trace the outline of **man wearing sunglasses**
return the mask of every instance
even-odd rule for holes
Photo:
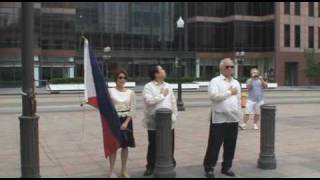
[[[221,147],[223,143],[223,159],[221,173],[222,173],[228,176],[234,177],[235,175],[231,169],[234,156],[235,152],[236,144],[238,133],[238,124],[240,120],[241,116],[241,110],[240,97],[241,91],[240,84],[237,80],[233,78],[233,73],[234,65],[233,61],[229,58],[224,58],[220,63],[220,75],[212,79],[210,82],[208,90],[210,99],[212,103],[212,108],[210,120],[210,130],[207,151],[203,162],[206,177],[210,178],[214,178],[214,168],[216,165],[218,159],[220,147]]]

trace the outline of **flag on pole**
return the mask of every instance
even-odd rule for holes
[[[85,89],[85,99],[86,103],[93,106],[99,110],[101,118],[102,124],[103,134],[104,148],[105,156],[106,158],[117,150],[120,146],[123,140],[121,135],[120,126],[121,126],[119,117],[112,103],[108,89],[108,83],[105,82],[104,77],[98,65],[97,60],[93,51],[89,46],[89,43],[87,39],[85,39],[84,46],[84,73],[85,79],[84,77]]]

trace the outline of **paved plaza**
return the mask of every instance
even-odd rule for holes
[[[259,131],[251,130],[239,131],[236,155],[233,168],[238,177],[320,177],[320,146],[319,142],[320,120],[320,105],[316,103],[288,104],[277,104],[276,127],[276,140],[275,149],[277,164],[277,170],[261,170],[256,167],[259,154]],[[84,108],[84,111],[57,111],[53,112],[45,111],[40,111],[39,131],[40,137],[40,153],[41,177],[107,177],[109,164],[104,157],[102,139],[102,133],[99,114],[95,111]],[[208,136],[208,120],[210,107],[205,104],[201,106],[191,106],[188,102],[199,98],[197,94],[191,94],[186,97],[187,110],[179,114],[176,130],[176,144],[175,155],[177,162],[177,177],[205,177],[201,166],[206,148]],[[19,121],[18,117],[20,113],[2,111],[0,115],[0,145],[0,177],[20,177]],[[129,173],[134,177],[142,177],[144,171],[147,140],[147,133],[142,127],[143,110],[139,107],[134,122],[134,131],[137,145],[135,149],[130,149],[128,165]],[[217,177],[226,177],[220,174],[220,162],[215,171]],[[5,102],[10,103],[10,97],[0,97]],[[117,161],[117,170],[120,170],[120,157]],[[317,93],[313,93],[309,99],[314,99]],[[69,100],[61,94],[63,100]],[[200,101],[207,101],[200,97]],[[1,104],[0,110],[5,105]],[[271,96],[277,97],[277,93]],[[290,100],[290,94],[286,94]],[[140,103],[138,97],[138,108]],[[297,98],[297,101],[304,98]],[[12,108],[16,107],[11,104]]]

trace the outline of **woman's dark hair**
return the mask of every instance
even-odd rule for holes
[[[123,69],[119,69],[117,70],[116,70],[113,77],[115,82],[117,82],[117,80],[120,74],[124,74],[127,80],[128,78],[128,73]]]
[[[159,66],[162,66],[160,65],[159,65],[155,65],[151,66],[149,70],[149,74],[150,80],[155,80],[156,76],[155,78],[155,74],[159,72],[158,69]]]

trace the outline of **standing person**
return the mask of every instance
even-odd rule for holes
[[[206,153],[203,164],[206,177],[210,178],[214,178],[214,168],[216,165],[218,158],[220,149],[222,144],[224,149],[222,166],[221,173],[222,173],[228,176],[234,177],[235,173],[231,170],[233,158],[234,158],[238,132],[238,123],[241,117],[241,107],[240,98],[241,90],[239,82],[232,77],[233,74],[234,64],[230,58],[224,58],[220,63],[220,75],[212,79],[210,82],[208,90],[210,99],[212,102],[212,109],[210,121],[210,130],[208,144]]]
[[[242,130],[246,129],[246,123],[247,123],[249,119],[251,114],[254,114],[254,124],[253,126],[255,130],[259,129],[257,124],[260,118],[260,108],[264,103],[264,88],[267,88],[267,84],[259,74],[259,73],[258,69],[254,68],[252,69],[251,70],[251,78],[247,80],[247,82],[248,94],[249,94],[247,103],[246,112],[244,116],[244,122],[239,126]]]
[[[151,81],[144,86],[143,95],[145,107],[144,127],[148,130],[148,144],[147,161],[146,170],[143,176],[149,176],[153,174],[155,166],[156,154],[156,127],[155,114],[157,109],[162,108],[167,108],[172,110],[172,139],[173,145],[172,143],[173,152],[174,154],[174,132],[175,124],[177,117],[177,106],[175,97],[172,89],[169,84],[164,81],[166,77],[166,73],[164,69],[159,65],[151,67],[149,74]],[[174,165],[176,164],[173,156],[172,158]]]
[[[128,178],[130,177],[127,171],[128,147],[135,148],[135,141],[133,133],[133,119],[135,112],[135,95],[134,91],[125,88],[125,84],[128,77],[127,72],[123,70],[119,70],[114,74],[114,79],[116,83],[116,87],[109,90],[110,91],[110,95],[121,122],[121,127],[120,127],[124,141],[121,145],[121,156],[122,166],[120,176],[124,178]],[[114,171],[115,164],[116,158],[116,152],[109,157],[110,164],[110,178],[117,178],[117,174]]]

